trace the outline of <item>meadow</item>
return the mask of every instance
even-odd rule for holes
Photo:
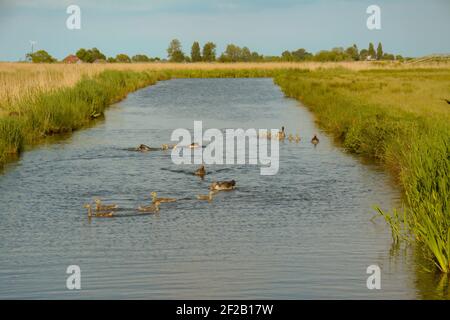
[[[287,96],[300,100],[315,114],[318,124],[350,152],[375,159],[385,166],[397,180],[404,193],[405,209],[377,208],[392,228],[395,242],[400,239],[412,240],[420,244],[424,254],[436,269],[446,273],[450,270],[450,107],[443,99],[450,99],[450,65],[437,63],[421,64],[371,62],[311,63],[246,63],[224,64],[209,63],[187,64],[155,63],[145,64],[86,64],[74,65],[52,64],[0,63],[0,166],[29,146],[39,143],[44,137],[81,128],[102,115],[107,106],[125,97],[128,93],[165,79],[180,77],[272,77]]]

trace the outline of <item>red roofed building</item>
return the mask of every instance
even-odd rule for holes
[[[76,63],[80,63],[81,61],[77,56],[73,55],[70,55],[63,59],[64,64],[65,63],[72,64]]]

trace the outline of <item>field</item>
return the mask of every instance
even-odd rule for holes
[[[37,143],[45,136],[75,130],[102,116],[104,110],[108,105],[125,97],[127,93],[154,83],[159,80],[177,77],[273,77],[286,95],[300,100],[316,115],[319,125],[336,138],[350,152],[377,159],[395,176],[404,192],[406,209],[385,211],[378,209],[393,229],[394,239],[414,239],[423,246],[425,255],[432,261],[437,269],[443,272],[450,272],[450,183],[449,179],[450,157],[450,107],[443,99],[450,99],[450,65],[439,63],[417,64],[349,62],[343,63],[325,63],[195,64],[121,64],[41,65],[0,63],[0,166],[27,146]]]

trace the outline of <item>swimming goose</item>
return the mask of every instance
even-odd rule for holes
[[[152,192],[151,195],[152,199],[152,203],[154,204],[158,202],[159,203],[163,203],[174,202],[178,200],[174,198],[157,198],[157,194],[156,192]]]
[[[97,212],[101,211],[105,211],[117,209],[118,207],[118,205],[117,204],[107,205],[102,205],[101,203],[101,199],[97,198],[94,200],[96,204],[96,210]]]
[[[104,212],[96,213],[94,216],[92,213],[92,209],[90,204],[85,204],[83,207],[88,209],[88,217],[91,218],[92,216],[99,217],[113,217],[113,212]]]
[[[149,146],[142,144],[140,145],[138,145],[140,146],[136,148],[137,151],[146,152],[144,151],[149,151],[152,149]]]
[[[203,165],[202,165],[194,172],[194,176],[195,175],[202,177],[206,174],[205,166]]]
[[[286,136],[285,129],[283,125],[281,131],[279,131],[277,135],[279,140],[284,140]]]
[[[319,142],[319,140],[316,134],[314,134],[314,136],[311,140],[311,142],[312,144],[317,145]]]
[[[153,205],[145,206],[140,206],[135,210],[142,212],[155,212],[153,213],[159,212],[159,207],[160,203],[161,202],[157,201],[152,204]]]
[[[296,143],[300,142],[301,139],[299,135],[297,133],[295,137],[295,141]]]
[[[197,195],[197,199],[200,200],[206,200],[210,202],[211,200],[212,202],[213,196],[216,193],[213,191],[211,191],[207,194],[209,195]]]
[[[227,190],[232,190],[235,188],[235,184],[236,184],[235,180],[230,180],[232,181],[213,182],[210,186],[210,190],[222,191]]]
[[[191,149],[200,147],[201,146],[197,143],[192,143],[189,145],[189,149],[190,147]]]

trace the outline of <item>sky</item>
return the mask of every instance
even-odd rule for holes
[[[108,56],[125,53],[131,56],[135,54],[146,54],[152,57],[166,58],[168,43],[176,37],[182,42],[184,53],[189,53],[193,41],[199,41],[201,45],[208,41],[216,42],[218,54],[230,43],[246,47],[265,55],[280,55],[282,51],[304,48],[313,53],[325,49],[350,46],[355,43],[360,48],[367,48],[369,42],[382,42],[384,51],[414,57],[437,53],[450,53],[450,0],[260,0],[99,0],[95,1],[89,0],[0,0],[0,61],[21,61],[31,49],[30,40],[36,41],[35,50],[44,49],[56,58],[61,59],[82,47],[87,48],[97,47]],[[78,5],[81,10],[81,30],[70,30],[65,25],[69,16],[66,12],[68,5]],[[369,16],[366,12],[367,7],[374,4],[381,8],[381,30],[368,30],[366,23]]]

